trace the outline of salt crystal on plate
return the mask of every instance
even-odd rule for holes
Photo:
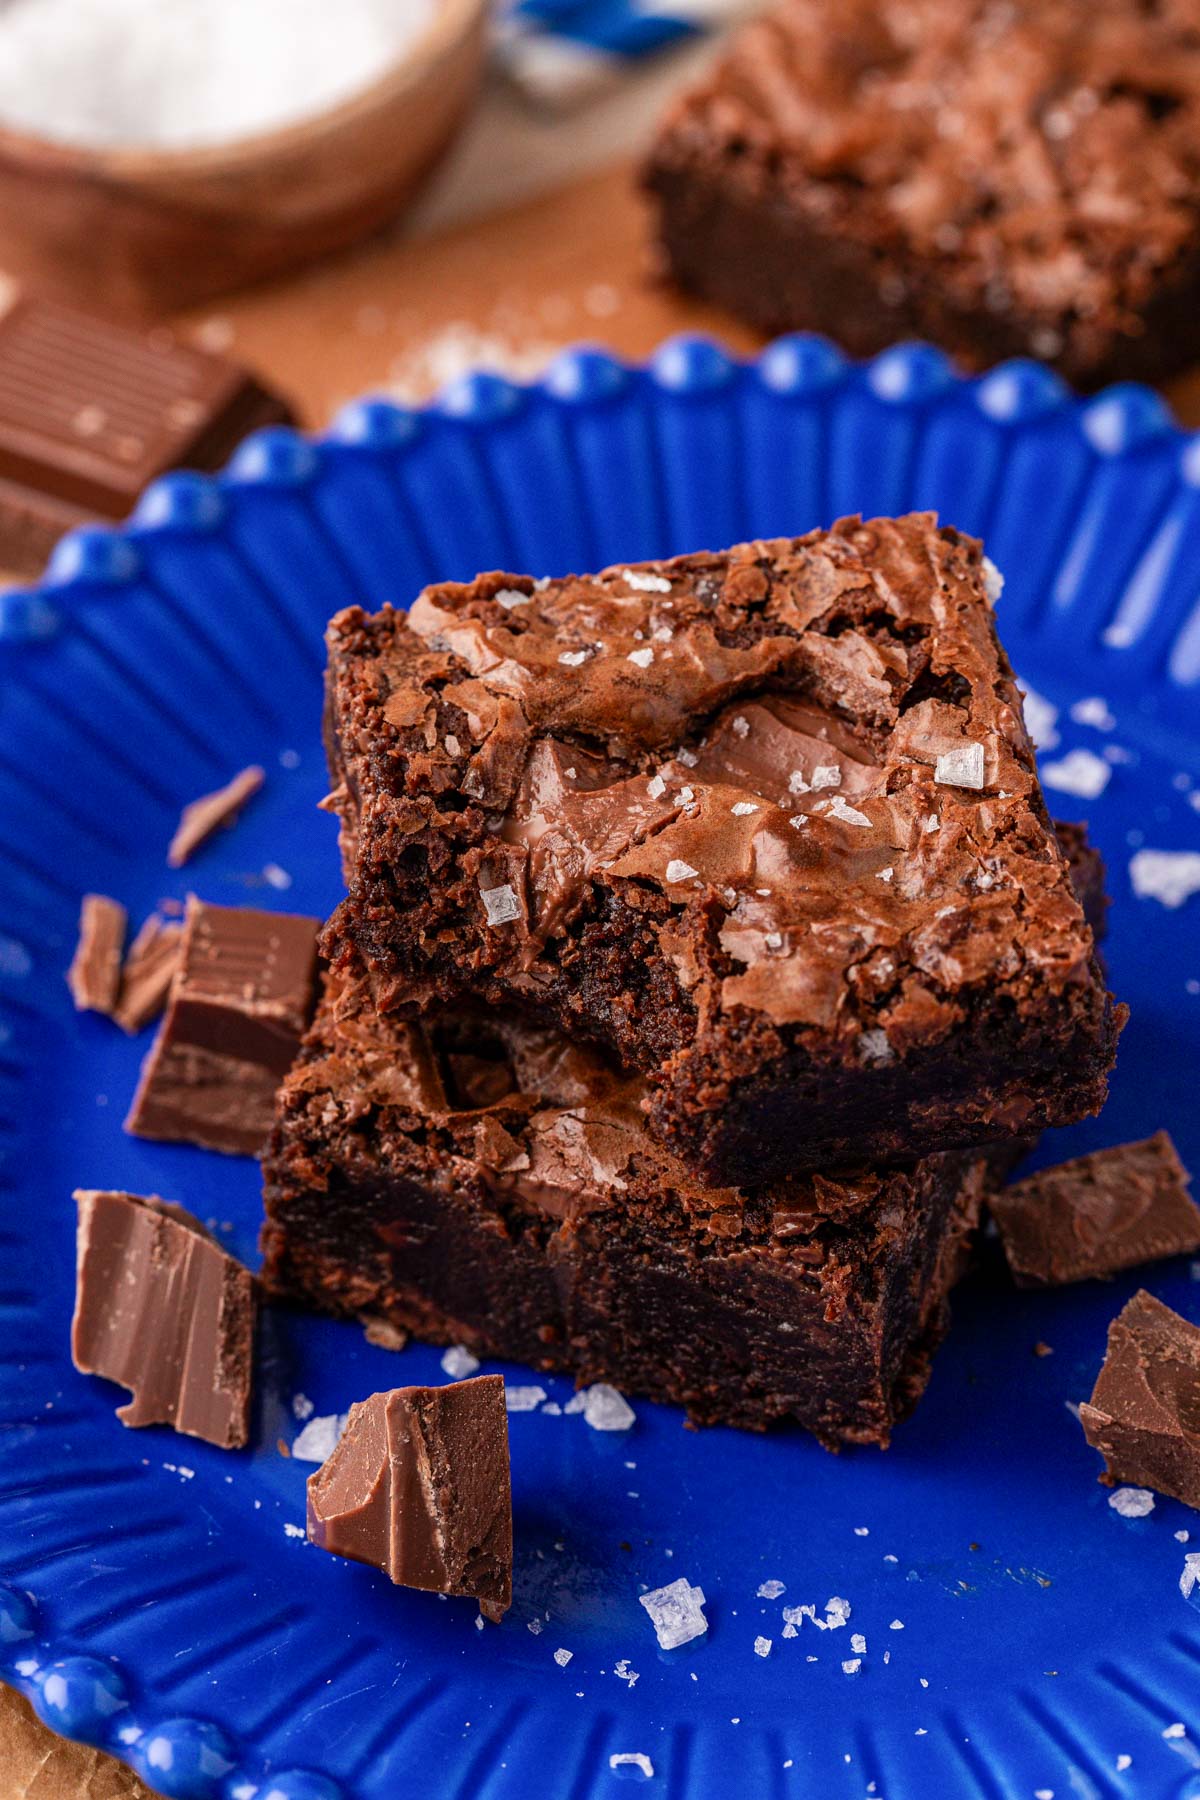
[[[348,1414],[311,1417],[291,1444],[291,1456],[300,1461],[322,1464],[331,1456],[345,1427]]]
[[[983,789],[985,782],[985,752],[982,743],[967,743],[937,757],[934,772],[934,781],[939,784],[978,790]]]
[[[457,1379],[472,1375],[480,1366],[479,1361],[464,1345],[453,1345],[445,1350],[440,1360],[443,1371],[454,1379]]]
[[[772,1640],[764,1636],[758,1635],[754,1641],[754,1653],[761,1658],[765,1658],[769,1656],[772,1646]]]
[[[304,1539],[306,1536],[306,1531],[304,1527],[285,1521],[284,1530],[286,1536],[293,1539]]]
[[[900,1630],[904,1629],[904,1623],[897,1618],[890,1622],[890,1630]]]
[[[1186,1599],[1190,1597],[1196,1583],[1200,1578],[1200,1553],[1189,1553],[1185,1555],[1184,1567],[1180,1577],[1179,1585],[1182,1596]]]
[[[796,1626],[793,1623],[789,1622],[783,1626],[782,1636],[786,1639],[794,1638],[798,1635]]]
[[[485,907],[488,925],[492,926],[515,921],[521,917],[521,909],[515,891],[511,885],[503,884],[493,888],[480,888],[480,895]]]
[[[835,1594],[826,1602],[825,1611],[825,1619],[827,1628],[835,1628],[845,1626],[851,1614],[851,1607],[849,1602]]]
[[[865,1654],[867,1649],[866,1637],[860,1633],[852,1634],[851,1641],[851,1647],[852,1651],[859,1655]]]
[[[1181,1722],[1174,1722],[1162,1731],[1162,1737],[1167,1740],[1181,1739],[1186,1737],[1186,1726]]]
[[[1200,891],[1200,853],[1192,851],[1173,851],[1142,849],[1133,856],[1128,867],[1134,893],[1141,898],[1153,898],[1171,910],[1182,906],[1191,896]]]
[[[1060,740],[1056,727],[1059,714],[1056,707],[1033,689],[1018,683],[1022,690],[1024,698],[1023,709],[1025,723],[1030,737],[1037,748],[1041,750],[1055,749]]]
[[[668,593],[672,590],[670,581],[663,577],[651,574],[641,573],[627,569],[622,571],[623,578],[628,585],[638,591]]]
[[[843,1661],[841,1665],[843,1672],[848,1675],[855,1675],[861,1670],[861,1658],[855,1657]]]
[[[564,1648],[554,1650],[553,1659],[558,1666],[565,1668],[573,1658],[573,1652]]]
[[[644,670],[654,662],[654,650],[648,646],[627,654],[627,660]]]
[[[1088,696],[1070,706],[1070,716],[1075,722],[1089,726],[1102,731],[1110,731],[1114,729],[1117,722],[1103,698],[1098,696]]]
[[[536,1617],[528,1622],[527,1628],[533,1635],[539,1635],[543,1629],[543,1624],[541,1620]]]
[[[636,1415],[625,1399],[617,1390],[607,1383],[597,1383],[582,1391],[582,1410],[586,1421],[591,1428],[600,1431],[625,1431],[634,1424]]]
[[[1110,763],[1086,749],[1076,748],[1058,761],[1041,765],[1041,775],[1044,786],[1082,798],[1093,799],[1103,793],[1111,778],[1112,768]]]
[[[1150,1490],[1128,1486],[1118,1488],[1108,1496],[1108,1505],[1121,1516],[1128,1518],[1139,1518],[1147,1516],[1155,1507],[1154,1495]]]
[[[757,1590],[757,1597],[764,1598],[770,1600],[777,1598],[785,1592],[785,1584],[777,1579],[772,1578],[759,1586]]]
[[[1181,1543],[1186,1543],[1190,1540],[1190,1535],[1189,1531],[1185,1529],[1181,1529],[1174,1533],[1175,1540]]]
[[[297,1420],[302,1421],[306,1420],[312,1416],[315,1410],[314,1404],[304,1393],[297,1393],[293,1398],[291,1404],[293,1415]]]
[[[1122,1753],[1117,1756],[1115,1763],[1115,1767],[1118,1772],[1123,1772],[1131,1766],[1132,1762],[1132,1757],[1125,1753]]]
[[[506,1410],[511,1413],[518,1412],[533,1412],[546,1398],[545,1388],[535,1385],[511,1385],[505,1384],[505,1398]]]
[[[660,1647],[667,1650],[676,1648],[704,1634],[709,1629],[702,1610],[705,1603],[703,1590],[690,1584],[685,1577],[639,1597],[639,1602],[647,1612],[654,1626]]]
[[[818,765],[813,772],[811,786],[814,791],[829,788],[837,788],[841,786],[842,773],[839,765]]]
[[[632,1766],[637,1768],[645,1779],[654,1779],[654,1767],[649,1756],[644,1753],[619,1752],[609,1755],[609,1768],[614,1771],[621,1766]]]
[[[732,815],[737,817],[748,816],[757,812],[759,809],[756,804],[748,802],[738,802],[733,805],[731,809]]]
[[[697,876],[698,871],[684,860],[677,858],[673,858],[668,862],[666,870],[666,880],[671,883],[678,883],[689,880]]]
[[[870,828],[871,822],[869,817],[849,804],[838,794],[830,803],[828,809],[828,816],[848,824],[863,828]]]
[[[640,1677],[638,1672],[631,1669],[629,1659],[624,1657],[614,1664],[614,1673],[617,1678],[625,1681],[631,1690]]]

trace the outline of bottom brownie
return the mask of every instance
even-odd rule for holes
[[[843,1441],[886,1445],[893,1424],[919,1399],[947,1319],[946,1296],[961,1270],[983,1190],[983,1163],[952,1154],[934,1155],[904,1168],[792,1179],[757,1191],[703,1188],[645,1132],[638,1086],[612,1072],[597,1056],[524,1021],[446,1010],[417,1024],[377,1013],[360,972],[333,972],[301,1059],[284,1085],[265,1166],[264,1279],[269,1290],[325,1311],[388,1322],[436,1342],[447,1342],[683,1405],[692,1421],[762,1428],[781,1418],[797,1420],[831,1447]]]

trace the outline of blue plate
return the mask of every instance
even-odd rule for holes
[[[1200,452],[1148,391],[1119,388],[1080,404],[1042,369],[1019,363],[964,383],[933,350],[906,346],[856,368],[819,341],[794,337],[744,366],[703,340],[671,341],[640,371],[590,350],[566,353],[533,388],[478,374],[420,414],[369,401],[350,408],[322,443],[274,430],[249,441],[220,479],[173,476],[149,490],[128,530],[79,532],[60,548],[44,586],[0,601],[0,1665],[53,1728],[124,1756],[162,1794],[193,1800],[593,1799],[627,1778],[675,1800],[703,1797],[1181,1796],[1200,1794],[1200,1621],[1179,1584],[1198,1515],[1164,1499],[1141,1519],[1115,1512],[1068,1404],[1088,1396],[1111,1318],[1138,1278],[1038,1295],[1013,1291],[994,1259],[964,1290],[926,1401],[890,1451],[830,1457],[801,1434],[689,1433],[677,1412],[641,1403],[628,1434],[593,1432],[580,1417],[541,1409],[511,1418],[517,1551],[515,1604],[503,1627],[480,1629],[472,1605],[400,1590],[303,1542],[305,1465],[284,1455],[309,1400],[321,1417],[380,1387],[444,1379],[435,1349],[384,1352],[351,1327],[276,1314],[264,1337],[254,1449],[230,1455],[161,1430],[127,1432],[113,1416],[118,1390],[74,1373],[68,1355],[76,1184],[157,1191],[186,1203],[253,1262],[261,1202],[254,1164],[126,1138],[120,1128],[144,1046],[71,1009],[63,980],[83,888],[120,895],[135,917],[192,886],[208,898],[325,913],[340,888],[317,729],[323,621],[345,602],[407,601],[426,581],[493,567],[560,572],[805,529],[845,513],[930,508],[985,539],[1007,578],[999,622],[1018,669],[1058,714],[1043,769],[1062,817],[1088,815],[1111,868],[1113,985],[1133,1009],[1107,1114],[1043,1147],[1054,1157],[1168,1126],[1199,1167],[1200,908],[1177,901],[1196,865],[1135,854],[1200,850]],[[163,858],[180,806],[253,760],[270,770],[265,793],[179,877]],[[707,1594],[708,1636],[661,1654],[638,1593],[684,1575]],[[1200,1291],[1186,1261],[1144,1272],[1157,1295],[1197,1317]],[[783,1607],[847,1599],[849,1624],[784,1634]],[[560,1408],[568,1384],[541,1378]]]

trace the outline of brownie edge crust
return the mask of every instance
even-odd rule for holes
[[[265,1161],[264,1282],[271,1293],[320,1310],[389,1324],[435,1342],[447,1342],[684,1406],[693,1422],[759,1428],[791,1418],[832,1447],[842,1442],[886,1444],[893,1425],[924,1391],[932,1351],[947,1328],[946,1298],[962,1267],[983,1191],[982,1165],[948,1154],[887,1172],[805,1177],[752,1191],[705,1189],[647,1134],[634,1083],[592,1053],[528,1023],[442,1007],[415,1022],[376,1013],[366,979],[334,970],[301,1058],[281,1090],[275,1131]]]
[[[408,614],[344,612],[330,626],[328,741],[349,894],[325,934],[328,955],[366,957],[381,1007],[408,1010],[465,994],[492,1008],[516,1005],[572,1036],[585,1035],[646,1076],[651,1129],[709,1183],[763,1182],[796,1168],[850,1167],[1030,1134],[1099,1110],[1122,1016],[1107,994],[1065,858],[1047,815],[1012,673],[996,637],[989,595],[1000,587],[978,544],[922,514],[894,520],[843,520],[830,531],[548,582],[498,573],[426,590]]]

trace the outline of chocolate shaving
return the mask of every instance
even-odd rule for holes
[[[134,1136],[186,1142],[233,1154],[258,1154],[271,1128],[275,1091],[293,1061],[313,1003],[318,920],[291,915],[206,905],[189,896],[179,966],[164,1022],[146,1060],[126,1127]]]
[[[347,1426],[331,1456],[308,1481],[308,1536],[319,1548],[381,1568],[394,1583],[428,1591],[476,1597],[484,1616],[497,1623],[511,1603],[512,1527],[508,1440],[503,1378],[491,1374],[441,1387],[401,1387],[352,1406]]]
[[[66,978],[76,1009],[92,1011],[111,1017],[117,1004],[121,978],[121,959],[127,925],[127,911],[120,903],[104,895],[90,893],[83,896],[77,947]]]
[[[1139,1290],[1110,1324],[1105,1358],[1089,1403],[1080,1406],[1080,1418],[1088,1443],[1106,1458],[1102,1481],[1148,1487],[1200,1508],[1200,1330],[1145,1291]]]
[[[222,827],[233,823],[249,799],[262,788],[265,778],[263,769],[255,765],[244,769],[222,788],[199,798],[184,807],[179,824],[169,846],[166,860],[171,868],[179,868],[185,865],[197,849]]]
[[[185,1209],[159,1199],[109,1191],[79,1190],[73,1195],[79,1207],[76,1304],[72,1327],[72,1358],[79,1371],[103,1376],[130,1389],[133,1399],[118,1409],[118,1416],[128,1427],[163,1423],[222,1447],[239,1447],[248,1441],[256,1300],[253,1278]]]
[[[182,948],[182,925],[152,914],[146,919],[134,939],[122,969],[119,997],[112,1017],[127,1034],[135,1035],[162,1012],[166,1004],[171,985],[179,967]]]
[[[1160,1131],[1148,1140],[1101,1150],[1042,1171],[995,1194],[990,1203],[1014,1277],[1020,1286],[1058,1285],[1111,1274],[1156,1259],[1200,1249],[1200,1212],[1188,1195],[1189,1178],[1167,1133]]]

